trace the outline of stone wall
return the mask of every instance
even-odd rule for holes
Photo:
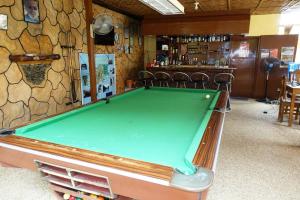
[[[85,10],[82,0],[39,0],[40,16],[41,24],[35,24],[24,22],[22,0],[0,0],[0,13],[8,15],[8,30],[0,30],[0,128],[5,127],[5,128],[18,126],[33,120],[39,119],[59,113],[73,108],[80,105],[80,102],[75,105],[66,106],[66,103],[70,101],[69,61],[67,51],[60,46],[66,45],[66,37],[67,33],[71,33],[72,37],[71,41],[75,47],[72,58],[74,65],[75,84],[77,93],[77,98],[81,100],[78,53],[87,51],[86,38],[84,38],[86,26],[85,21]],[[142,65],[142,51],[135,41],[134,54],[126,54],[122,52],[116,51],[116,47],[96,46],[98,53],[116,53],[117,83],[117,93],[124,91],[124,81],[135,73]],[[26,72],[23,63],[10,62],[9,55],[26,54],[57,54],[61,55],[61,59],[46,64],[44,80],[38,84],[32,82],[26,78]],[[130,23],[130,19],[125,16],[94,5],[96,14],[105,12],[113,16],[114,23],[120,22],[124,24]],[[122,38],[123,29],[118,30]],[[126,41],[121,39],[121,43]]]

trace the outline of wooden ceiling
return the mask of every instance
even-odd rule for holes
[[[280,13],[295,9],[300,8],[300,0],[198,0],[200,8],[197,10],[194,9],[195,0],[178,0],[184,5],[186,14],[199,15],[209,12],[224,11],[228,12],[232,11],[241,10],[249,10],[251,14],[271,14]],[[94,3],[98,4],[111,9],[128,15],[140,17],[148,16],[159,15],[156,11],[146,6],[137,0],[93,0]]]

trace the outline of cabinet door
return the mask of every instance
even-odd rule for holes
[[[239,97],[253,97],[253,92],[255,81],[255,70],[257,53],[258,45],[258,37],[231,37],[231,42],[230,66],[236,69],[234,73],[235,79],[232,86],[232,96]]]

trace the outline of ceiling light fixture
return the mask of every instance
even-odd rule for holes
[[[195,10],[198,10],[199,8],[199,2],[196,0],[195,1],[194,6],[195,4]]]
[[[184,6],[177,0],[139,0],[139,1],[152,8],[158,12],[164,15],[171,15],[180,14],[184,14]]]

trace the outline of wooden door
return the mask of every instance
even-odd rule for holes
[[[233,36],[231,39],[231,46],[230,63],[230,67],[236,68],[234,74],[235,78],[233,82],[232,88],[232,92],[231,96],[238,97],[252,97],[255,83],[255,70],[257,53],[259,40],[259,37],[253,37]]]

